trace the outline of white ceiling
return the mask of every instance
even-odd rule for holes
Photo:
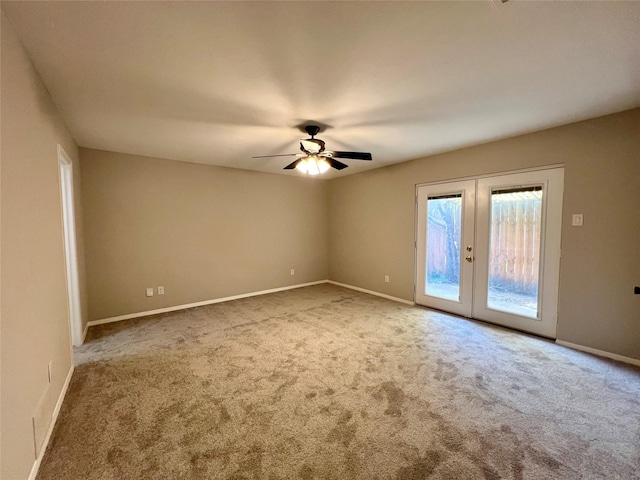
[[[281,170],[292,158],[252,159],[253,155],[296,153],[302,134],[297,126],[313,120],[327,126],[318,137],[326,141],[328,149],[372,152],[373,162],[346,160],[350,168],[323,177],[331,178],[640,106],[640,2],[528,2],[513,0],[503,4],[499,0],[475,2],[92,2],[84,1],[56,2],[2,1],[2,6],[38,70],[76,141],[84,147],[292,175],[300,173]]]

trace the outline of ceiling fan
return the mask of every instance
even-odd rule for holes
[[[283,168],[286,169],[297,169],[303,172],[311,175],[315,175],[326,172],[330,167],[340,170],[348,167],[348,165],[337,160],[336,158],[372,161],[372,156],[370,153],[358,152],[336,151],[325,150],[325,141],[314,138],[320,132],[320,127],[316,125],[308,125],[304,127],[306,132],[311,138],[300,140],[300,149],[302,153],[298,153],[278,155],[255,156],[251,158],[262,158],[291,156],[300,157],[295,161]]]

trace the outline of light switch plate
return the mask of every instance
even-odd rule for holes
[[[146,296],[148,297],[152,297],[154,295],[154,291],[153,287],[151,287],[146,289]]]
[[[572,217],[572,226],[583,226],[583,214],[573,214]]]

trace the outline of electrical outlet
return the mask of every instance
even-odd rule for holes
[[[293,276],[295,275],[295,270],[293,269],[290,270],[290,275]]]
[[[384,278],[384,282],[386,283],[390,283],[390,279],[389,275],[385,275]]]
[[[150,288],[146,288],[146,296],[148,297],[152,297],[154,295],[154,291],[153,287],[148,287]]]
[[[158,285],[157,290],[158,295],[164,295],[165,293],[164,286],[159,286]]]

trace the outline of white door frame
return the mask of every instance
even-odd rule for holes
[[[550,338],[556,338],[561,238],[561,226],[564,174],[564,168],[553,168],[531,172],[506,174],[498,176],[486,177],[478,180],[476,219],[476,250],[482,253],[476,257],[476,276],[474,280],[474,300],[473,317],[482,320]],[[493,188],[517,186],[521,181],[523,187],[534,184],[543,185],[543,203],[539,280],[539,301],[537,318],[529,318],[510,313],[492,309],[487,306],[488,277],[489,225],[491,220],[490,207],[491,192]]]
[[[461,315],[471,317],[550,338],[556,338],[560,256],[560,252],[564,170],[564,165],[549,165],[549,166],[516,171],[483,175],[416,185],[416,224],[415,251],[416,269],[414,299],[415,303]],[[520,174],[527,174],[529,182],[537,171],[543,176],[546,191],[544,200],[545,220],[543,227],[546,248],[541,254],[540,276],[546,280],[540,282],[540,290],[542,301],[540,307],[540,317],[531,322],[529,318],[519,323],[517,315],[504,314],[498,311],[480,307],[480,303],[486,303],[486,289],[487,281],[479,270],[486,269],[486,261],[482,260],[478,266],[476,254],[473,255],[473,300],[471,312],[459,302],[459,306],[450,301],[441,301],[423,294],[425,267],[425,252],[421,251],[426,244],[426,228],[421,228],[420,217],[426,215],[426,207],[427,194],[457,190],[465,181],[475,181],[477,186],[475,203],[487,202],[486,196],[492,186],[499,185],[503,179],[508,184],[513,184],[513,177]],[[474,212],[475,237],[473,249],[477,251],[478,237],[486,237],[488,233],[487,225],[480,227],[478,208]],[[462,270],[460,281],[467,278]]]
[[[473,245],[475,237],[475,208],[476,184],[475,179],[417,186],[417,246],[426,245],[427,230],[428,200],[441,195],[459,194],[461,198],[462,219],[460,245],[461,254],[467,245]],[[416,288],[414,301],[419,304],[467,317],[472,317],[474,264],[461,261],[460,266],[459,290],[460,296],[458,301],[432,296],[426,293],[426,249],[418,248],[416,254],[417,259],[416,272]]]
[[[82,323],[80,303],[76,236],[73,185],[73,165],[71,159],[58,143],[58,154],[63,222],[68,297],[70,334],[73,347],[82,345],[83,339]]]

